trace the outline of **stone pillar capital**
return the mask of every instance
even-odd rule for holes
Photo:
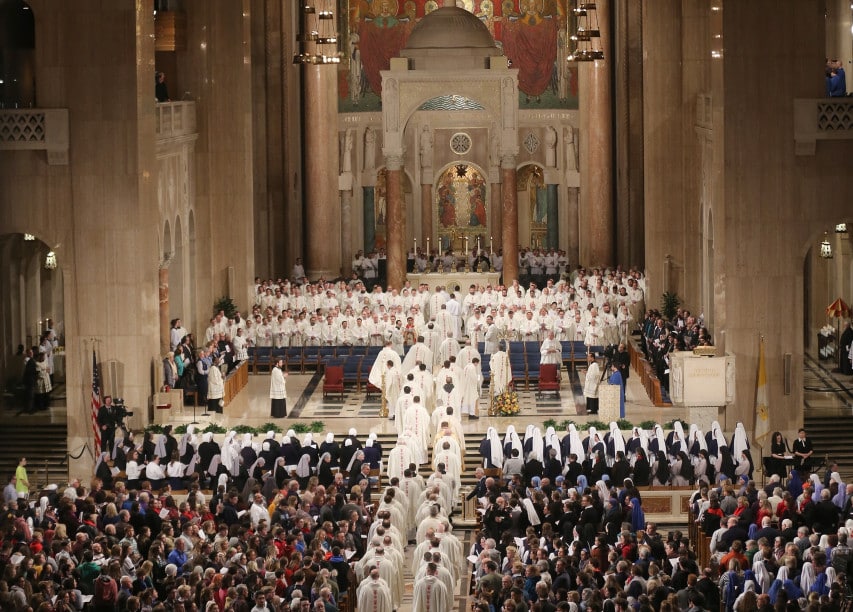
[[[387,170],[392,171],[397,170],[401,170],[403,166],[403,156],[402,152],[397,153],[385,154],[385,165]]]
[[[515,169],[517,164],[517,159],[516,155],[512,154],[503,154],[500,159],[500,164],[502,169]]]
[[[168,252],[163,254],[163,256],[160,260],[158,266],[160,270],[167,270],[169,267],[174,257],[174,252]]]

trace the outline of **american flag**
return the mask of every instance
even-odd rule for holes
[[[97,418],[99,410],[101,406],[101,401],[100,382],[95,351],[93,350],[92,375],[92,391],[91,414],[92,424],[94,435],[95,452],[99,452],[101,447],[101,442],[100,431]]]

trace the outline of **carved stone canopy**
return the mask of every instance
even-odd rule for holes
[[[412,70],[488,68],[489,58],[502,55],[486,25],[476,16],[464,9],[453,6],[446,6],[431,12],[418,22],[408,39],[406,46],[401,52],[401,57],[408,58]]]

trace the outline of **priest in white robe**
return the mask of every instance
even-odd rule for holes
[[[390,342],[387,342],[382,350],[378,354],[371,368],[368,378],[369,382],[377,388],[382,389],[382,374],[387,368],[387,361],[393,361],[398,369],[401,367],[401,361],[399,356],[393,349]]]
[[[374,612],[393,612],[395,608],[390,588],[388,584],[381,578],[378,568],[374,568],[370,572],[369,576],[360,583],[357,590],[357,609],[360,610]]]
[[[413,595],[412,608],[412,612],[444,612],[453,608],[453,595],[447,592],[447,586],[437,576],[438,573],[437,566],[432,562],[427,565],[426,575],[415,583]]]
[[[479,401],[482,385],[482,372],[479,357],[474,357],[471,363],[465,366],[461,383],[461,413],[469,415],[469,417],[475,419],[479,418]]]
[[[463,369],[476,357],[482,359],[475,345],[468,339],[464,348],[460,349],[456,357],[457,364]]]
[[[425,344],[423,336],[418,336],[417,341],[409,350],[402,362],[401,369],[404,375],[416,368],[418,363],[426,364],[431,368],[433,364],[434,356],[432,352]]]
[[[491,355],[490,360],[490,372],[492,389],[495,396],[505,392],[512,380],[512,373],[508,355],[505,350],[504,344],[500,344],[499,351]]]
[[[438,356],[439,363],[443,363],[452,357],[456,357],[458,354],[460,349],[458,341],[453,337],[451,332],[447,332],[445,335],[445,339],[439,347]]]
[[[549,331],[547,337],[542,343],[540,347],[540,364],[555,364],[559,366],[562,360],[562,348],[560,342],[556,340],[554,331]]]
[[[402,479],[405,471],[411,463],[415,462],[415,458],[410,447],[409,447],[405,438],[401,437],[396,446],[389,453],[386,473],[389,478],[398,478]]]

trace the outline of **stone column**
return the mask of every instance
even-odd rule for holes
[[[165,355],[170,349],[170,327],[169,294],[169,265],[170,261],[166,260],[161,262],[158,272],[159,298],[160,347],[160,356]]]
[[[547,204],[547,248],[559,248],[559,228],[558,205],[558,185],[554,184],[550,184],[546,186]]]
[[[402,156],[386,156],[385,165],[387,170],[386,185],[386,204],[387,212],[386,235],[387,265],[387,285],[401,290],[406,278],[405,214],[402,187]]]
[[[339,195],[335,181],[330,179],[338,170],[338,149],[336,90],[336,72],[333,66],[305,65],[303,69],[304,157],[304,197],[306,225],[305,232],[306,241],[305,246],[306,273],[310,279],[314,280],[321,276],[332,279],[338,275],[341,257],[341,241],[329,237],[340,236],[341,226]]]
[[[503,228],[502,201],[502,191],[500,183],[494,183],[490,185],[491,208],[490,213],[492,221],[492,228],[493,248],[497,253],[503,245],[503,238],[502,234]]]
[[[351,209],[352,197],[352,190],[340,191],[341,205],[341,251],[340,266],[348,276],[351,272],[351,267],[352,257],[354,253],[352,247],[352,213]]]
[[[426,249],[426,240],[429,236],[431,245],[434,243],[434,238],[432,235],[433,230],[432,223],[433,218],[432,183],[423,183],[421,186],[421,244],[422,248]]]
[[[365,186],[362,188],[363,198],[363,208],[364,246],[363,246],[365,254],[372,252],[375,247],[375,186]]]
[[[614,251],[613,169],[612,162],[612,103],[610,74],[611,70],[609,18],[610,0],[602,0],[596,3],[599,27],[601,31],[600,45],[605,52],[605,59],[579,63],[580,115],[580,144],[581,220],[580,260],[583,265],[608,265],[613,263]]]
[[[566,250],[570,265],[573,266],[579,263],[579,228],[578,217],[579,187],[568,187],[568,197],[567,206],[568,210],[567,245]]]
[[[514,155],[507,155],[501,158],[502,193],[502,215],[503,219],[502,232],[503,264],[503,284],[508,285],[518,278],[518,219],[516,159]]]

